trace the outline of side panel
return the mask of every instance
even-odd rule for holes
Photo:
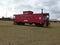
[[[41,14],[33,14],[29,15],[27,14],[23,14],[21,15],[15,15],[15,22],[22,22],[33,23],[43,23],[44,22],[43,17],[43,15]]]
[[[43,23],[43,15],[41,14],[34,14],[32,20],[34,23]]]

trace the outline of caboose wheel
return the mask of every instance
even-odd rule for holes
[[[34,24],[36,25],[34,26],[43,27],[43,24],[37,23]]]
[[[19,25],[24,25],[25,23],[20,22]]]
[[[35,22],[35,26],[38,26],[37,22],[36,24]]]
[[[32,23],[28,23],[31,25],[32,25]]]

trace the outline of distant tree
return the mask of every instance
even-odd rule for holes
[[[4,16],[2,16],[2,19],[4,19]]]

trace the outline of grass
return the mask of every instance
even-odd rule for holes
[[[27,24],[27,26],[13,25],[13,22],[11,21],[0,21],[0,45],[60,45],[60,23],[51,23],[49,27],[47,28],[40,27],[32,26],[28,26]]]

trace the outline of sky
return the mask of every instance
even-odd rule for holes
[[[60,0],[0,0],[0,17],[4,16],[5,17],[13,17],[14,14],[19,14],[23,12],[24,11],[33,11],[35,13],[41,13],[41,9],[45,10],[44,11],[44,13],[49,13],[50,15],[50,19],[60,19],[60,7],[59,3],[60,5]]]

